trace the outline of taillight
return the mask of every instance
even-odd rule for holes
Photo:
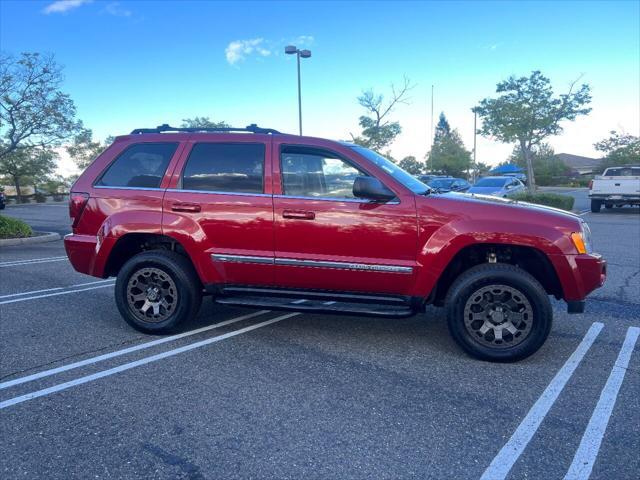
[[[75,228],[79,221],[81,217],[83,211],[87,203],[89,198],[89,194],[87,193],[71,192],[69,200],[69,214],[72,221],[72,228]]]
[[[588,188],[591,190],[593,187],[593,180],[590,180],[588,184]]]

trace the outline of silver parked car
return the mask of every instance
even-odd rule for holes
[[[471,193],[505,197],[513,195],[517,193],[524,192],[526,187],[521,181],[516,178],[507,176],[495,176],[491,177],[484,177],[479,179],[466,193]]]

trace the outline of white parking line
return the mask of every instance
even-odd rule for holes
[[[564,480],[586,480],[590,476],[596,459],[612,412],[636,343],[640,334],[640,327],[629,327],[619,354],[601,394],[569,469]]]
[[[583,216],[587,214],[588,213],[590,213],[590,210],[585,210],[583,211],[578,214],[579,216]]]
[[[108,282],[114,282],[114,279],[105,279],[99,281],[89,282],[62,287],[58,287],[47,289],[38,290],[4,295],[0,295],[0,299],[29,295],[47,292],[58,291],[82,286],[98,284]]]
[[[131,362],[106,370],[102,371],[43,389],[32,392],[0,402],[0,410],[32,399],[44,396],[115,374],[124,371],[182,353],[221,341],[298,315],[301,313],[294,312],[287,314],[256,324],[201,341],[190,344]]]
[[[113,286],[115,285],[115,282],[111,282],[87,288],[75,289],[58,292],[32,296],[9,299],[9,300],[0,301],[0,305],[13,303],[50,297],[75,293],[103,288]]]
[[[501,480],[505,478],[522,453],[576,369],[602,329],[605,324],[594,322],[589,329],[576,349],[561,368],[529,411],[509,440],[498,453],[489,466],[482,475],[481,480]]]
[[[4,268],[17,266],[30,265],[45,263],[65,261],[68,261],[68,259],[65,255],[60,257],[53,257],[24,260],[9,261],[0,263],[0,268]]]
[[[234,323],[252,318],[270,312],[269,310],[262,310],[256,312],[227,320],[222,322],[197,329],[137,345],[105,354],[83,360],[59,367],[43,371],[27,376],[0,383],[0,389],[8,388],[14,386],[84,366],[97,363],[106,360],[163,344],[225,326]]]

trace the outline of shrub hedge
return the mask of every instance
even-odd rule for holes
[[[532,194],[527,192],[528,193],[520,193],[513,196],[513,199],[525,202],[553,207],[569,211],[571,211],[573,207],[575,199],[572,196],[553,193],[542,193],[540,192]]]
[[[0,215],[0,239],[30,237],[33,233],[30,226],[20,220]]]

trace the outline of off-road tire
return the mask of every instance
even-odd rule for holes
[[[167,250],[154,250],[137,254],[128,260],[122,267],[117,276],[115,287],[115,298],[118,309],[123,318],[130,326],[144,333],[161,334],[173,332],[183,322],[196,316],[199,310],[202,299],[202,286],[198,276],[189,260],[183,256]],[[150,318],[148,322],[139,317],[147,315],[139,308],[135,308],[140,302],[134,303],[134,296],[131,292],[139,292],[143,288],[131,286],[137,282],[132,277],[146,274],[159,276],[161,283],[163,278],[167,289],[166,298],[171,302],[170,309],[159,309],[160,313],[164,311],[165,315],[158,315],[158,319]]]
[[[478,265],[462,273],[449,288],[445,301],[449,331],[459,346],[472,356],[484,360],[499,362],[509,362],[521,360],[533,354],[543,345],[551,330],[553,314],[549,297],[542,285],[529,273],[513,265],[496,263]],[[478,301],[478,292],[491,286],[499,287],[510,292],[519,292],[513,297],[527,307],[520,307],[527,315],[528,320],[521,323],[515,334],[505,333],[506,337],[512,336],[512,346],[505,340],[503,345],[498,345],[497,336],[491,340],[491,334],[486,334],[495,345],[487,346],[487,341],[480,331],[473,331],[470,319],[475,318],[468,308],[469,302]],[[525,314],[508,311],[504,318],[512,315],[524,318]],[[487,306],[488,309],[497,308],[502,312],[502,307]],[[477,315],[484,315],[482,309]],[[469,313],[465,317],[465,307]],[[519,328],[526,323],[526,328]],[[502,304],[498,302],[490,305]],[[526,334],[523,338],[517,337]]]

